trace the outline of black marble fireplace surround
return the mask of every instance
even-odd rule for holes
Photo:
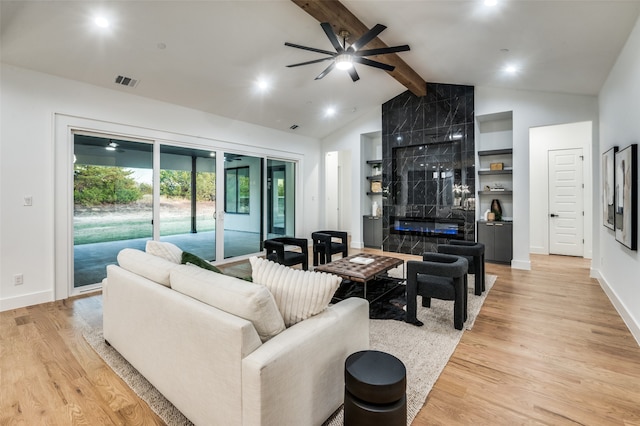
[[[382,105],[382,157],[383,202],[383,249],[387,251],[419,255],[428,251],[435,251],[437,244],[446,242],[453,238],[475,240],[475,213],[473,199],[475,193],[474,86],[428,83],[426,97],[417,97],[408,91]],[[430,232],[430,224],[456,223],[458,231],[455,236],[448,232]],[[464,187],[469,193],[460,193]],[[425,232],[418,231],[421,226]],[[410,227],[417,228],[409,231]]]

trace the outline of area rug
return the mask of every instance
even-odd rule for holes
[[[407,370],[407,424],[411,423],[423,405],[429,392],[445,366],[462,336],[464,330],[456,330],[453,326],[453,303],[434,299],[430,308],[423,308],[418,303],[418,319],[424,323],[420,328],[402,321],[374,319],[370,320],[370,348],[392,354],[403,362]],[[153,386],[114,349],[105,345],[101,329],[89,329],[84,332],[85,339],[100,356],[168,426],[192,425],[190,421],[158,392]],[[473,285],[470,285],[470,292],[468,302],[468,318],[464,325],[466,330],[471,329],[486,297],[496,280],[496,276],[486,275],[486,290],[481,297],[473,295]],[[324,424],[328,426],[343,425],[342,407]],[[473,276],[469,275],[469,282],[473,284]],[[392,275],[397,275],[399,271],[393,271]]]

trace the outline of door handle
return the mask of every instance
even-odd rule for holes
[[[551,212],[550,217],[559,217],[559,215],[552,213]]]

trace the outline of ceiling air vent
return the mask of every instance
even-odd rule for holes
[[[135,87],[137,84],[139,80],[124,76],[120,75],[118,75],[115,79],[115,84],[131,87]]]
[[[293,130],[297,129],[299,126],[296,124],[292,124],[294,125],[290,126],[290,129]]]

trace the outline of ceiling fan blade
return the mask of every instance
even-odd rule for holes
[[[322,62],[327,60],[331,60],[334,58],[332,57],[325,57],[327,58],[323,58],[315,60],[299,63],[288,65],[285,67],[294,67],[311,64]]]
[[[401,45],[403,46],[398,46],[383,48],[355,51],[354,55],[363,57],[364,56],[380,55],[399,52],[408,51],[411,49],[408,45]]]
[[[344,48],[341,44],[333,30],[330,24],[326,22],[322,23],[321,22],[321,26],[331,43],[338,53],[340,53],[344,52]]]
[[[359,63],[388,71],[392,71],[396,68],[393,66],[376,61],[371,60],[366,58],[354,56],[353,61]]]
[[[287,46],[319,53],[325,54],[333,56],[336,56],[336,52],[333,52],[315,48],[299,45],[291,43],[285,42],[285,46]]]
[[[329,73],[335,66],[335,62],[332,62],[329,66],[316,77],[315,80],[317,80],[321,79]]]
[[[348,72],[354,82],[358,81],[360,78],[354,67],[352,67],[348,69]]]
[[[350,46],[349,50],[353,49],[355,51],[363,47],[380,34],[387,27],[378,23],[374,27],[362,36]]]

